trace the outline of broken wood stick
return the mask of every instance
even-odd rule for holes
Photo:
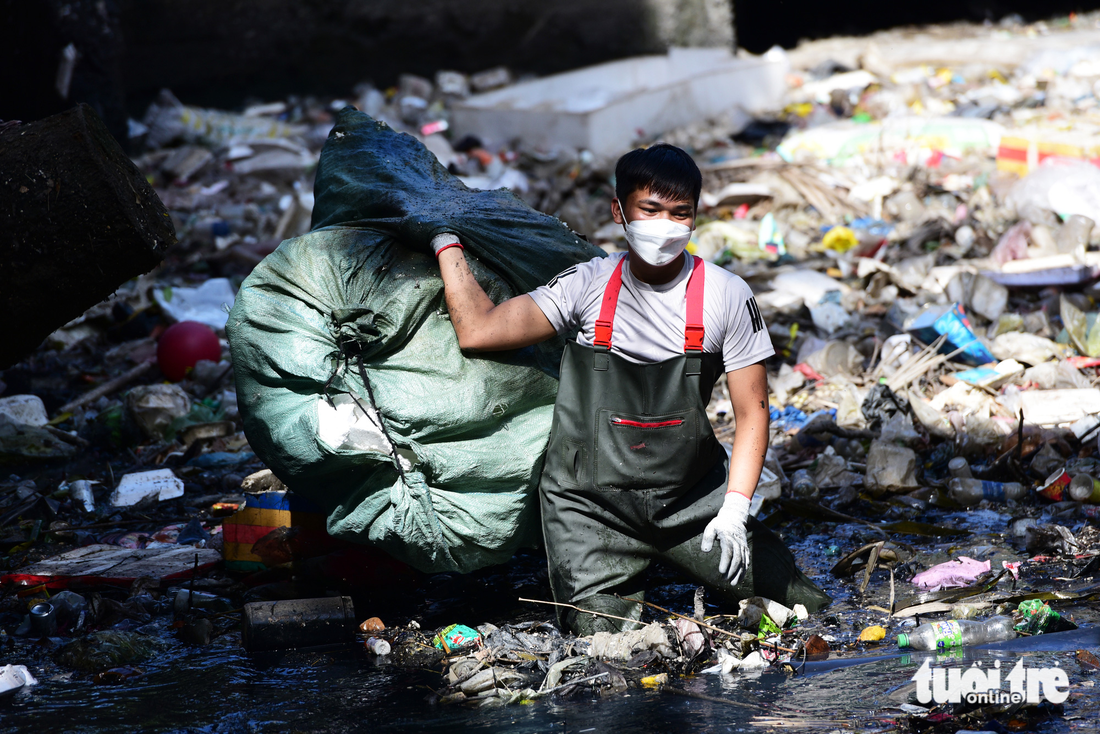
[[[677,613],[647,601],[624,597],[616,594],[616,597],[629,602],[642,604],[661,612],[679,618],[685,619],[711,631],[716,632],[733,637],[741,637],[738,633],[725,630],[712,626],[692,617]]]
[[[586,610],[571,604],[540,600],[529,599],[521,597],[517,599],[522,602],[532,603],[555,606],[574,609],[579,612],[596,616],[624,621],[633,624],[641,624],[639,620],[626,618],[596,611]]]
[[[78,398],[60,407],[59,414],[64,414],[84,405],[97,400],[101,397],[111,394],[138,378],[150,369],[155,364],[151,361],[145,361],[137,365],[126,372],[101,384]]]

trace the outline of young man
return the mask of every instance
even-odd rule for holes
[[[439,234],[431,243],[441,268],[447,304],[461,348],[474,351],[508,350],[528,346],[558,334],[577,337],[568,343],[562,360],[560,387],[539,490],[551,586],[556,600],[607,616],[570,611],[560,616],[564,626],[579,634],[624,628],[618,618],[639,619],[646,571],[653,559],[670,563],[731,602],[757,594],[789,605],[801,603],[814,612],[831,600],[800,572],[782,542],[747,513],[768,446],[767,378],[763,360],[775,353],[750,289],[737,275],[684,253],[693,228],[702,177],[693,160],[681,149],[662,144],[628,153],[618,161],[612,216],[625,230],[630,252],[579,264],[532,292],[495,305],[474,280],[456,236]],[[737,427],[730,459],[715,437],[705,411],[714,383],[725,372]]]

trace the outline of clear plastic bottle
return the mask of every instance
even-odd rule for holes
[[[366,650],[375,655],[380,656],[389,655],[391,651],[391,646],[389,642],[383,639],[375,637],[370,637],[365,642],[365,646]]]
[[[1013,620],[1006,616],[996,616],[984,621],[970,620],[950,620],[942,622],[922,624],[909,633],[898,634],[898,647],[924,651],[939,650],[962,646],[967,646],[1012,639],[1016,637]]]
[[[968,463],[966,459],[962,457],[955,457],[950,460],[948,464],[948,470],[951,476],[957,478],[972,478],[972,474]]]
[[[1026,493],[1024,486],[1018,483],[1000,483],[975,479],[955,478],[948,483],[949,493],[952,499],[965,506],[971,506],[976,505],[984,499],[999,503],[1003,503],[1009,500],[1018,500],[1024,497]]]
[[[1083,502],[1091,504],[1100,504],[1100,483],[1087,474],[1079,474],[1072,479],[1068,488],[1068,493],[1071,499],[1078,502]]]
[[[809,500],[817,500],[820,495],[819,490],[808,471],[804,469],[795,471],[791,478],[791,490],[792,494],[795,498]]]

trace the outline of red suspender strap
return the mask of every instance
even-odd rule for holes
[[[704,262],[699,256],[694,256],[694,266],[688,282],[686,294],[686,310],[685,351],[702,351],[704,342],[703,308],[704,300]]]
[[[594,346],[610,350],[613,324],[618,298],[622,285],[622,270],[627,258],[623,257],[614,270],[606,286],[601,306],[600,314],[595,324]]]

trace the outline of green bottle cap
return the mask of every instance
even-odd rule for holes
[[[905,648],[910,646],[909,636],[903,633],[898,635],[897,639],[899,648]]]

